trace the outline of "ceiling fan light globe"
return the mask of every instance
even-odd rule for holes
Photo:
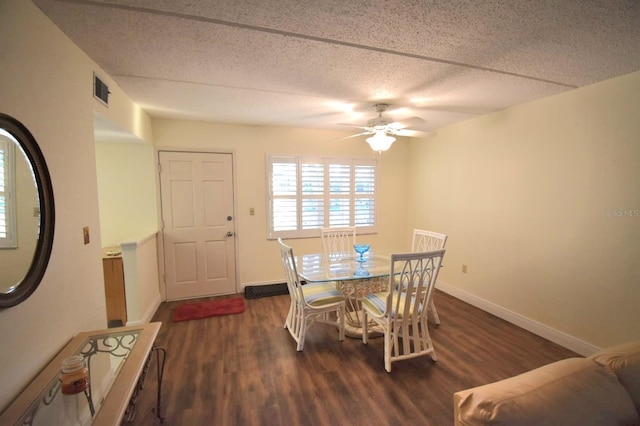
[[[366,141],[374,151],[378,151],[379,152],[388,150],[393,143],[396,139],[393,137],[388,135],[383,132],[376,132],[374,135],[366,139]]]

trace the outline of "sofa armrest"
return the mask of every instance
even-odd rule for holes
[[[454,404],[455,424],[460,426],[501,424],[502,425],[537,425],[546,424],[569,425],[625,425],[638,424],[640,420],[630,397],[612,373],[602,368],[591,359],[579,358],[568,358],[501,381],[458,392],[454,396]]]
[[[593,360],[615,374],[621,384],[629,394],[635,405],[637,411],[640,413],[640,341],[636,341],[612,347],[601,351],[591,356]]]

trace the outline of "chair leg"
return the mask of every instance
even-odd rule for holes
[[[433,361],[437,361],[438,360],[436,354],[434,346],[427,328],[426,331],[430,349],[431,349],[431,358]]]
[[[439,325],[440,321],[435,304],[433,300],[431,300],[428,312],[428,314],[431,318],[434,324]]]
[[[306,330],[306,322],[307,318],[305,317],[304,317],[300,325],[298,340],[297,351],[302,351],[303,349]]]
[[[385,330],[384,337],[384,359],[385,369],[389,374],[391,371],[391,330]]]
[[[293,304],[290,304],[289,310],[285,321],[284,328],[286,329],[290,323],[293,311]]]
[[[345,306],[341,305],[338,310],[337,315],[338,315],[339,331],[339,339],[340,341],[344,341],[345,337]]]
[[[363,309],[362,312],[363,316],[362,325],[362,343],[364,344],[368,344],[368,321],[367,317],[366,310]]]
[[[427,320],[423,318],[420,322],[421,331],[422,337],[425,347],[431,350],[431,358],[433,361],[437,361],[437,358],[434,346],[430,336]]]

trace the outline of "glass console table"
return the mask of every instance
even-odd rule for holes
[[[116,328],[80,333],[69,342],[0,416],[0,425],[110,425],[119,424],[135,416],[135,400],[146,376],[153,353],[157,355],[158,388],[156,414],[162,420],[160,411],[161,399],[161,386],[166,354],[165,349],[155,346],[155,340],[161,325],[160,321],[142,325]],[[62,394],[59,377],[62,361],[72,355],[81,355],[85,358],[89,372],[90,385],[86,391],[72,395]]]

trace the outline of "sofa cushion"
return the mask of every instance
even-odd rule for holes
[[[504,380],[459,392],[454,395],[456,417],[455,421],[457,425],[614,425],[635,425],[640,422],[637,412],[628,394],[612,373],[604,369],[590,359],[580,358],[568,358]]]
[[[636,341],[620,345],[604,350],[592,355],[593,360],[612,372],[617,376],[619,381],[626,389],[634,403],[637,411],[640,413],[640,341]]]

